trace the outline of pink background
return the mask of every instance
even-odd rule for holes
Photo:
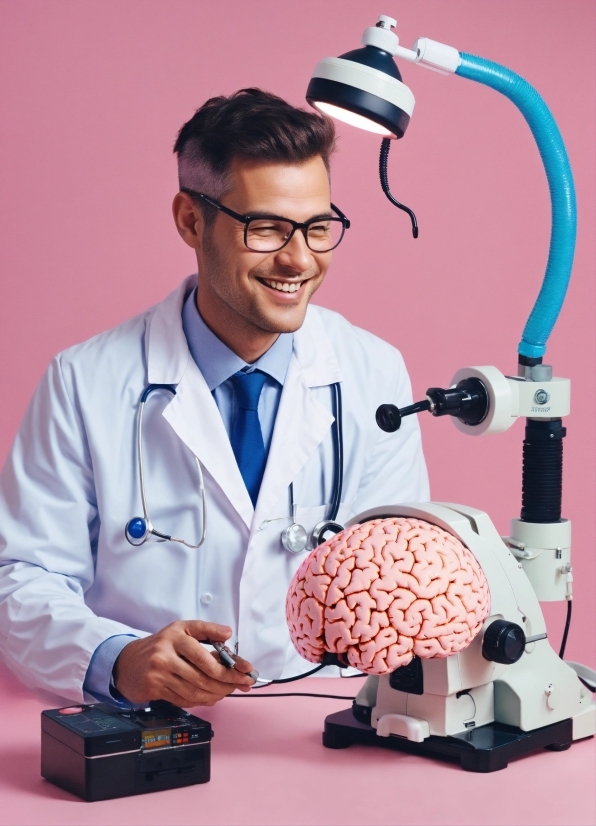
[[[178,128],[207,97],[250,85],[262,86],[301,106],[310,73],[318,59],[357,47],[362,30],[381,12],[397,17],[403,46],[423,35],[500,62],[520,73],[541,91],[560,126],[570,154],[578,192],[579,238],[570,293],[546,353],[557,374],[573,379],[572,415],[566,421],[564,513],[574,523],[574,616],[567,656],[594,665],[594,128],[595,8],[591,0],[434,0],[372,4],[369,0],[254,0],[247,2],[192,0],[51,0],[4,0],[0,3],[1,211],[0,373],[4,395],[0,425],[0,460],[6,454],[30,396],[53,353],[116,324],[163,298],[195,265],[191,252],[179,240],[169,213],[176,186],[172,147]],[[339,150],[333,162],[333,198],[354,223],[316,300],[397,345],[404,353],[418,399],[429,386],[446,384],[459,366],[492,363],[506,373],[515,372],[517,342],[542,280],[548,247],[549,209],[546,181],[528,129],[512,105],[496,93],[465,80],[403,65],[403,77],[418,99],[407,137],[392,147],[390,173],[393,193],[416,211],[422,234],[413,241],[407,217],[388,205],[377,178],[378,138],[339,125]],[[510,518],[519,515],[522,421],[502,436],[468,439],[447,422],[421,418],[434,499],[466,503],[486,510],[504,534]],[[564,604],[544,607],[555,647],[562,633]],[[474,822],[565,822],[554,810],[550,821],[522,817]],[[543,765],[563,766],[571,753],[541,758]],[[334,762],[326,752],[317,768]],[[313,715],[317,738],[321,722]]]

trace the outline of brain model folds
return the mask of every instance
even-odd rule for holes
[[[376,520],[348,528],[312,551],[294,575],[286,600],[286,615],[292,641],[299,654],[310,662],[321,662],[325,651],[342,654],[352,666],[366,673],[381,675],[408,664],[415,655],[424,658],[445,657],[465,649],[480,629],[489,612],[490,596],[485,575],[471,552],[455,537],[439,527],[418,519],[397,517]]]

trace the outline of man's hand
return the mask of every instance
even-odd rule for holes
[[[142,704],[154,700],[165,700],[182,707],[201,705],[211,706],[236,689],[247,692],[255,681],[247,675],[254,667],[241,657],[236,657],[236,668],[227,668],[222,665],[214,652],[208,652],[198,640],[225,642],[231,635],[231,629],[227,626],[196,620],[174,622],[151,636],[128,643],[117,658],[114,668],[114,683],[117,689],[129,702]]]

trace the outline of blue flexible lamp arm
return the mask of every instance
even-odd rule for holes
[[[460,53],[461,63],[456,70],[456,74],[489,86],[505,95],[518,107],[531,129],[544,165],[550,191],[552,221],[550,245],[547,267],[541,289],[524,329],[518,351],[520,356],[541,359],[545,352],[547,341],[557,319],[565,297],[571,273],[574,255],[577,219],[575,190],[571,168],[563,140],[553,116],[539,93],[522,77],[499,64],[465,53]]]

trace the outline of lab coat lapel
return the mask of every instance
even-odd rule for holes
[[[148,378],[149,383],[176,384],[176,394],[164,410],[163,415],[178,436],[200,461],[249,528],[253,518],[253,505],[239,470],[220,413],[202,374],[191,357],[182,326],[181,318],[182,306],[186,296],[196,283],[196,276],[188,279],[173,293],[157,306],[149,325],[147,346]]]
[[[176,394],[164,411],[163,415],[179,437],[192,451],[216,482],[249,528],[253,517],[253,507],[219,411],[202,373],[191,358],[187,368],[178,386]]]
[[[294,350],[284,385],[277,414],[267,463],[254,515],[253,533],[270,513],[280,497],[317,449],[334,421],[333,411],[318,401],[311,388],[341,381],[341,372],[327,336],[314,307],[309,309],[304,325],[294,336]]]

